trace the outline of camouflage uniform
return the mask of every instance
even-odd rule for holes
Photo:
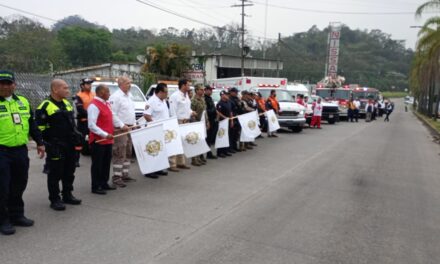
[[[206,114],[206,105],[205,101],[204,96],[200,97],[194,96],[191,100],[191,108],[196,114],[194,121],[197,122],[202,120],[202,115],[205,114],[205,121],[207,121]],[[193,157],[192,160],[192,165],[197,166],[203,165],[207,163],[203,155],[198,156],[200,157]]]

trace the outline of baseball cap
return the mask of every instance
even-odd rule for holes
[[[90,84],[94,82],[94,80],[90,78],[83,78],[82,80],[81,78],[80,85],[86,84]]]
[[[13,73],[9,71],[4,70],[0,70],[0,81],[8,81],[14,83],[15,81],[15,77],[14,73]]]
[[[221,91],[220,93],[220,97],[222,95],[227,95],[229,94],[225,91]]]
[[[238,93],[238,89],[234,87],[230,89],[229,88],[229,92],[234,92]]]
[[[213,89],[210,85],[206,85],[205,88],[205,90],[213,90]]]

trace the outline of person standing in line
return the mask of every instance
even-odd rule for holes
[[[29,227],[34,225],[34,221],[28,218],[24,214],[24,207],[23,194],[27,186],[29,167],[29,161],[27,144],[30,136],[34,139],[37,145],[37,152],[41,160],[45,156],[45,151],[42,136],[36,125],[33,114],[28,100],[24,97],[14,93],[16,86],[14,73],[9,71],[1,70],[0,75],[0,172],[0,233],[7,235],[13,235],[16,231],[15,226]]]
[[[81,79],[80,86],[80,90],[74,97],[74,103],[76,111],[77,126],[79,131],[83,136],[83,147],[81,153],[84,155],[90,155],[89,145],[86,138],[89,134],[88,124],[87,117],[88,117],[87,112],[88,107],[92,101],[95,96],[95,93],[91,91],[92,86],[90,85],[95,81],[89,78]],[[80,156],[79,154],[76,166],[79,167],[79,162]]]
[[[89,141],[91,152],[92,163],[91,166],[91,192],[96,194],[105,195],[106,191],[115,190],[116,186],[108,184],[112,157],[112,147],[114,142],[113,135],[115,127],[128,131],[128,127],[113,114],[108,100],[110,96],[110,89],[105,85],[103,84],[96,87],[96,96],[92,101],[87,110],[88,114]]]
[[[314,102],[312,106],[313,112],[313,114],[310,127],[313,128],[318,127],[316,128],[321,129],[321,120],[322,112],[323,106],[322,108],[321,98],[319,97],[316,102]]]
[[[237,117],[232,120],[234,124],[230,131],[229,137],[230,141],[230,147],[229,151],[232,153],[244,151],[246,151],[246,149],[238,147],[240,137],[241,127]],[[242,107],[241,101],[238,95],[239,90],[237,88],[233,87],[229,90],[229,100],[231,103],[232,116],[235,117],[244,113],[244,111]]]
[[[125,76],[123,76],[118,78],[118,83],[119,89],[112,94],[109,99],[113,113],[115,114],[118,119],[124,123],[124,129],[118,128],[114,130],[115,136],[133,128],[136,122],[135,107],[130,91],[131,85],[131,79]],[[113,172],[112,183],[119,187],[126,187],[126,182],[136,181],[135,179],[129,176],[132,152],[132,142],[129,134],[123,134],[125,135],[115,137],[112,150],[113,166]]]
[[[279,103],[276,98],[276,89],[275,91],[274,89],[270,91],[270,95],[266,101],[266,109],[268,110],[272,110],[274,111],[276,115],[279,115],[280,106]],[[279,137],[274,133],[276,132],[269,132],[268,130],[268,137]]]
[[[47,184],[49,193],[50,207],[54,210],[61,211],[66,209],[65,204],[77,205],[81,204],[81,200],[74,197],[72,193],[73,189],[74,175],[76,167],[75,165],[78,151],[82,150],[82,135],[77,129],[74,119],[74,114],[72,106],[67,99],[70,93],[69,86],[64,80],[58,79],[54,79],[50,85],[51,92],[50,97],[42,102],[38,107],[36,111],[36,120],[38,127],[42,132],[47,151],[48,159],[48,167],[49,171],[47,179]],[[62,181],[62,200],[60,197],[60,191],[59,182]]]
[[[216,107],[214,102],[211,96],[212,94],[212,87],[206,84],[205,88],[205,92],[204,97],[206,105],[207,116],[207,120],[209,123],[207,131],[207,141],[208,147],[209,145],[211,149],[207,154],[207,158],[210,159],[217,159],[217,156],[212,153],[214,153],[214,149],[217,131],[218,131],[218,119]]]
[[[355,118],[355,122],[358,122],[359,116],[359,112],[361,105],[361,104],[358,98],[357,98],[353,101],[355,108],[353,112],[354,118]]]
[[[206,105],[204,97],[204,88],[201,84],[197,84],[195,87],[195,94],[191,100],[191,108],[194,113],[195,111],[195,115],[193,117],[194,122],[198,122],[202,120],[202,115],[204,114],[206,115]],[[191,164],[194,166],[198,166],[205,165],[207,162],[203,155],[201,155],[197,157],[193,157],[192,160]],[[207,119],[205,115],[205,121],[207,121]]]
[[[167,105],[168,89],[166,83],[158,83],[154,92],[154,95],[149,98],[148,103],[148,108],[144,112],[144,117],[148,123],[149,122],[164,120],[170,118],[169,110]],[[160,176],[164,176],[169,175],[167,171],[163,170],[143,175],[146,177],[156,179]]]
[[[256,105],[255,103],[254,105],[253,94],[253,93],[246,91],[242,91],[242,99],[241,99],[243,107],[242,105],[243,110],[244,108],[244,113],[248,113],[257,110]],[[243,144],[243,148],[248,149],[252,149],[258,145],[253,142],[252,141],[250,142],[244,142]]]
[[[259,116],[260,122],[260,127],[262,132],[268,132],[268,123],[265,115],[264,114],[266,111],[266,105],[265,101],[260,92],[256,92],[258,93],[255,93],[255,99]],[[257,137],[260,138],[264,138],[261,134]]]
[[[231,131],[234,125],[232,110],[232,107],[231,102],[228,95],[226,91],[221,91],[220,94],[220,101],[217,103],[216,108],[218,116],[220,121],[227,119],[229,119],[229,131]],[[231,151],[230,153],[231,146],[227,147],[229,148],[221,148],[217,149],[217,156],[221,158],[224,158],[228,156],[231,156]]]
[[[354,117],[354,112],[356,108],[356,107],[352,98],[351,98],[348,103],[348,118],[350,122],[355,122],[353,121]]]
[[[186,79],[181,79],[178,83],[178,89],[170,96],[169,101],[170,109],[169,109],[171,117],[177,117],[179,124],[184,124],[189,122],[191,118],[194,114],[191,108],[191,101],[189,97],[188,92],[190,89],[190,82]],[[168,169],[171,171],[178,171],[178,168],[183,169],[190,169],[190,167],[186,165],[186,159],[184,155],[180,154],[169,158],[171,167]]]

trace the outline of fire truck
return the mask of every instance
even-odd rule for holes
[[[367,104],[369,100],[377,101],[380,100],[380,93],[378,89],[366,87],[356,87],[352,89],[352,95],[353,99],[357,99],[359,100],[361,104],[360,106],[359,113],[361,116],[365,116],[365,109]]]
[[[334,103],[338,105],[338,113],[340,119],[346,119],[348,116],[348,110],[347,106],[350,99],[352,90],[351,90],[349,85],[344,85],[345,78],[341,76],[337,76],[337,78],[333,79],[328,77],[324,78],[321,82],[318,83],[315,89],[315,94],[323,98],[326,102],[330,102]]]

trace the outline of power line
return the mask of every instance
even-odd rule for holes
[[[414,11],[410,11],[390,12],[351,12],[345,11],[327,10],[311,9],[292,7],[280,5],[270,4],[268,5],[275,8],[286,9],[291,10],[299,12],[318,13],[323,14],[329,14],[350,15],[414,15],[415,13]],[[259,5],[264,5],[266,4],[261,2],[255,1],[252,2]],[[435,12],[430,12],[433,13]]]
[[[9,9],[26,14],[38,17],[43,19],[48,20],[55,22],[59,22],[67,25],[67,24],[55,19],[50,18],[45,16],[39,15],[31,12],[16,8],[2,4],[0,4],[0,6],[5,8]]]

